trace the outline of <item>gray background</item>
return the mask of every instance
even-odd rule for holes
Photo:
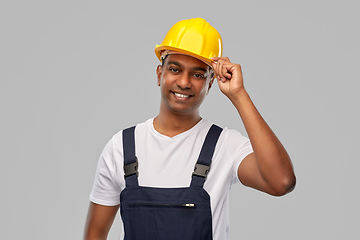
[[[0,239],[81,239],[98,157],[110,137],[123,128],[156,116],[159,106],[159,92],[156,82],[155,69],[158,63],[153,50],[162,40],[169,28],[178,20],[194,17],[203,17],[221,33],[224,45],[224,55],[242,65],[246,88],[259,110],[286,147],[292,158],[298,179],[296,191],[278,199],[237,184],[231,191],[231,239],[359,239],[359,189],[358,185],[359,151],[359,98],[358,94],[360,43],[358,3],[354,1],[278,1],[146,1],[140,2],[75,0],[51,1],[29,1],[0,1],[0,110],[1,172]],[[201,115],[224,127],[234,128],[245,134],[241,121],[229,100],[221,94],[216,84],[202,106]],[[119,227],[114,226],[108,239],[116,239]]]

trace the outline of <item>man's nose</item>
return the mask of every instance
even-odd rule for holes
[[[187,89],[191,88],[191,80],[189,74],[185,73],[183,73],[182,75],[181,73],[181,77],[180,75],[177,81],[177,85],[181,88],[183,89]]]

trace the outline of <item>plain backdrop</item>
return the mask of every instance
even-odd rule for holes
[[[12,240],[25,239],[81,239],[98,158],[107,141],[119,130],[156,116],[159,110],[160,93],[156,83],[155,69],[159,63],[154,53],[155,44],[160,44],[168,29],[176,22],[186,18],[203,17],[222,34],[225,56],[242,65],[246,89],[262,115],[286,147],[292,159],[297,177],[296,191],[283,197],[273,197],[238,184],[231,189],[231,239],[329,239],[359,239],[359,142],[359,66],[360,60],[359,5],[357,1],[310,0],[296,1],[283,0],[221,1],[110,1],[76,0],[49,1],[45,0],[15,1],[0,1],[0,122],[1,172],[0,239]],[[220,92],[216,83],[201,108],[201,115],[221,126],[235,129],[246,135],[240,118],[229,100]],[[108,238],[116,240],[119,230],[119,213]]]

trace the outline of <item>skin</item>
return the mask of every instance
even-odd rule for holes
[[[84,236],[84,240],[106,240],[109,231],[119,208],[119,205],[113,206],[106,206],[100,205],[90,202],[88,213],[85,225]]]
[[[172,54],[167,57],[163,65],[164,66],[158,66],[156,71],[158,80],[157,83],[160,88],[161,94],[160,110],[158,115],[154,120],[153,124],[155,129],[162,134],[172,137],[185,131],[191,128],[202,119],[199,114],[199,108],[205,97],[208,94],[213,82],[210,71],[210,67],[203,62],[195,58],[189,56],[178,54]],[[185,98],[177,97],[175,93],[183,94],[190,96]]]
[[[244,86],[241,65],[232,63],[227,57],[213,58],[212,67],[217,77],[218,84],[222,93],[229,98],[239,113],[239,124],[243,123],[253,147],[254,153],[248,155],[241,163],[238,169],[238,177],[244,185],[264,192],[274,196],[282,196],[293,190],[295,186],[296,180],[290,158],[283,146],[257,110]],[[157,83],[160,88],[161,95],[160,110],[153,123],[156,130],[162,134],[172,137],[190,129],[200,121],[199,108],[212,86],[214,79],[210,71],[210,67],[200,60],[189,56],[178,54],[171,54],[165,60],[163,66],[159,65],[156,70],[157,78]],[[105,240],[120,205],[109,207],[90,203],[85,229],[84,240]],[[186,95],[186,97],[178,96],[174,93]]]
[[[214,62],[212,64],[215,72],[218,77],[218,84],[221,92],[229,98],[237,110],[245,127],[252,145],[254,152],[246,157],[241,163],[238,169],[238,176],[241,182],[245,185],[267,193],[274,196],[281,196],[293,190],[295,186],[296,180],[290,158],[282,144],[267,124],[260,114],[251,100],[244,86],[241,65],[232,63],[226,56],[222,58],[213,58]]]

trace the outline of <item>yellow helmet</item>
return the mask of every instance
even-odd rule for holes
[[[211,67],[211,57],[222,57],[222,40],[220,35],[218,31],[214,28],[205,20],[201,18],[193,18],[191,19],[186,19],[178,22],[169,30],[164,39],[160,45],[156,45],[155,52],[159,60],[162,61],[161,57],[164,50],[168,50],[183,54],[189,55],[193,57],[197,58],[203,61]]]

